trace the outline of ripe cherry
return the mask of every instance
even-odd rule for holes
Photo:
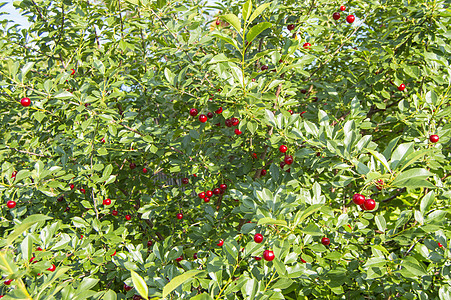
[[[220,25],[220,22],[218,18],[216,21],[216,25]]]
[[[263,65],[262,67],[261,65],[261,70],[264,71],[268,69],[268,66],[267,65]]]
[[[289,111],[291,115],[293,115],[293,111],[292,110],[288,110],[288,113]]]
[[[206,197],[205,192],[202,192],[198,194],[199,198],[204,199]]]
[[[345,11],[346,9],[346,7],[342,5],[341,7],[340,5],[340,9],[341,11]]]
[[[363,204],[364,209],[370,211],[374,209],[376,205],[376,202],[372,199],[366,199]]]
[[[326,237],[323,237],[321,241],[321,242],[324,246],[328,246],[330,243],[330,239]]]
[[[226,190],[227,189],[227,185],[225,184],[220,184],[220,189],[222,190]]]
[[[16,178],[17,172],[18,171],[13,171],[13,174],[12,172],[11,178]]]
[[[103,205],[107,205],[105,206],[111,205],[111,200],[108,198],[103,200]]]
[[[400,91],[404,91],[406,86],[404,85],[406,84],[401,84],[396,88]]]
[[[210,199],[209,197],[205,197],[204,200],[205,203],[207,203],[211,200]]]
[[[182,259],[183,261],[183,256],[181,256],[175,259],[177,260],[175,261],[180,262]]]
[[[255,256],[254,259],[258,261],[259,261],[263,258],[261,257]]]
[[[66,207],[64,211],[65,212],[69,212],[70,211],[70,207]]]
[[[130,163],[129,165],[130,169],[135,169],[136,168],[136,164],[134,163]]]
[[[194,253],[193,255],[193,259],[197,259],[198,257],[197,253]]]
[[[49,271],[54,272],[56,269],[56,267],[53,263],[52,266],[47,269]]]
[[[286,153],[287,149],[287,146],[283,145],[282,144],[279,148],[279,151],[282,153]]]
[[[199,111],[195,108],[191,108],[189,112],[190,115],[194,117],[197,116],[198,112]]]
[[[223,112],[223,108],[221,107],[214,112],[217,114],[221,114]]]
[[[31,100],[27,97],[25,97],[21,99],[20,102],[23,107],[27,107],[31,104]]]
[[[253,153],[252,156],[253,158],[257,159],[258,158],[256,153]]]
[[[70,189],[73,190],[75,186],[73,185],[75,184],[70,184]]]
[[[86,193],[86,190],[84,188],[80,188],[80,192],[84,194]]]
[[[117,216],[118,215],[118,211],[117,210],[113,210],[112,213],[113,216]]]
[[[357,205],[362,205],[364,203],[365,199],[365,197],[363,195],[359,194],[354,194],[353,198],[353,202]]]
[[[133,300],[143,300],[143,298],[139,295],[137,295],[135,294],[132,299]]]
[[[442,244],[438,242],[438,245],[440,248],[444,246]]]
[[[129,291],[134,287],[128,286],[128,285],[124,283],[124,287],[123,287],[125,291]]]
[[[234,132],[236,135],[241,135],[242,133],[243,132],[238,129],[235,129]]]
[[[352,23],[355,21],[355,16],[353,15],[349,15],[346,17],[346,21],[351,24]]]
[[[212,112],[208,112],[207,115],[208,118],[210,119],[214,117],[214,114]]]
[[[225,241],[221,240],[217,243],[217,246],[221,247],[222,245],[223,247],[224,242]]]
[[[340,13],[339,12],[335,12],[334,14],[333,12],[333,19],[335,20],[339,20],[340,18]]]
[[[437,143],[439,140],[439,136],[437,135],[431,135],[429,138],[430,142],[435,143]]]
[[[280,167],[283,169],[286,164],[284,161],[281,161],[280,163]]]
[[[214,190],[213,188],[213,194],[215,195],[219,195],[221,192],[219,188],[215,188]]]
[[[145,168],[142,169],[144,170],[142,170],[144,174],[148,172],[149,171]]]
[[[306,263],[307,262],[303,259],[302,258],[301,256],[301,261],[302,263]]]
[[[257,243],[261,243],[263,240],[264,239],[262,234],[258,233],[254,235],[254,241]]]
[[[183,214],[181,213],[177,213],[176,218],[180,220],[183,218]]]
[[[303,48],[306,49],[310,49],[311,45],[311,44],[307,42],[303,44]]]
[[[13,280],[11,279],[6,280],[4,281],[4,285],[10,285]]]
[[[254,82],[257,80],[254,78],[253,77],[251,81]]]
[[[147,247],[151,247],[153,243],[150,239],[147,243]]]
[[[206,192],[206,196],[208,197],[212,197],[213,196],[213,192],[209,190],[209,191]]]
[[[267,174],[267,170],[263,169],[261,171],[261,176],[265,176]]]
[[[205,123],[207,120],[207,116],[203,114],[202,114],[199,116],[199,120],[201,123]]]
[[[263,258],[267,261],[271,261],[274,260],[275,256],[273,251],[269,250],[265,250],[263,254]]]
[[[183,178],[182,181],[183,184],[188,184],[189,183],[189,179],[187,178]]]
[[[287,27],[288,30],[291,31],[294,29],[295,29],[295,24],[289,24]]]
[[[284,161],[287,165],[291,165],[293,162],[293,157],[290,155],[286,155],[284,159]]]
[[[131,220],[131,216],[130,215],[126,215],[125,218],[127,221]]]
[[[234,118],[231,119],[232,124],[233,126],[237,126],[240,122],[239,119],[234,117]]]
[[[36,249],[36,251],[43,251],[43,249],[42,248],[38,246]]]
[[[16,207],[16,202],[12,200],[11,200],[7,202],[7,207],[11,209],[12,209]]]

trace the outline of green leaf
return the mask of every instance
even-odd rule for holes
[[[409,187],[407,188],[425,187],[423,186],[434,188],[435,186],[431,183],[425,180],[425,179],[433,174],[423,168],[413,168],[399,174],[392,183],[393,186],[398,187]]]
[[[278,225],[282,226],[287,227],[287,222],[284,220],[277,220],[270,217],[266,217],[259,220],[257,225],[265,225],[269,224],[274,225]]]
[[[266,121],[273,126],[277,125],[275,124],[274,113],[271,111],[266,109],[265,111]]]
[[[236,40],[222,33],[212,33],[212,37],[213,36],[217,37],[228,43],[232,45],[239,51],[240,51],[240,49]]]
[[[293,225],[294,227],[298,226],[308,217],[316,212],[320,210],[323,205],[324,204],[315,204],[308,207],[304,210],[299,210],[296,214],[294,218]]]
[[[31,69],[32,69],[35,63],[36,62],[29,62],[21,69],[22,83],[23,81],[23,80]]]
[[[375,217],[375,221],[377,226],[380,231],[385,232],[386,228],[386,221],[383,215],[378,215]]]
[[[272,4],[270,3],[264,3],[257,7],[255,11],[252,14],[249,20],[249,24],[250,23],[257,17],[268,7]]]
[[[166,79],[170,84],[175,85],[175,84],[174,80],[175,76],[170,70],[171,69],[165,68],[164,70],[164,74]]]
[[[146,283],[142,277],[138,274],[132,270],[130,270],[134,288],[136,289],[141,296],[145,299],[149,298],[148,297],[148,288]]]
[[[102,299],[103,300],[116,300],[117,298],[117,293],[112,290],[108,290],[104,295]]]
[[[210,295],[206,293],[201,293],[203,294],[199,294],[189,299],[194,300],[213,300],[213,299]]]
[[[36,299],[39,299],[42,292],[47,291],[47,288],[52,285],[52,283],[56,281],[58,278],[62,277],[65,273],[71,269],[70,267],[66,267],[62,266],[63,267],[57,267],[56,272],[51,273],[51,275],[47,277],[43,284],[42,285],[41,284],[39,289],[40,291],[36,297]]]
[[[60,92],[54,95],[53,97],[57,99],[68,99],[73,97],[75,96],[71,93],[67,91],[64,91]]]
[[[172,279],[168,284],[164,286],[162,298],[166,298],[169,294],[186,281],[194,277],[203,271],[197,270],[190,270]]]
[[[273,25],[272,24],[268,22],[261,22],[263,23],[259,23],[251,28],[246,35],[246,39],[249,43],[253,41],[260,33],[269,28]]]
[[[232,14],[227,14],[220,17],[232,25],[239,34],[241,31],[241,23],[239,19],[236,15]]]
[[[402,267],[406,269],[415,276],[423,276],[427,275],[427,273],[423,265],[420,264],[415,258],[411,256],[407,256],[401,264]]]
[[[379,152],[368,149],[364,149],[369,152],[379,161],[380,161],[385,168],[388,172],[391,172],[391,170],[387,161],[385,157],[380,153]]]
[[[249,0],[243,5],[242,13],[244,21],[246,22],[250,16],[250,15],[252,11],[252,2],[253,1]]]
[[[432,190],[423,197],[420,204],[420,210],[423,215],[424,215],[428,212],[430,207],[433,203],[435,199],[435,192]]]
[[[27,217],[20,225],[16,226],[13,232],[6,238],[6,245],[11,245],[14,240],[20,235],[36,223],[41,222],[52,219],[51,217],[39,214],[35,214]],[[0,247],[5,246],[4,242],[5,242],[3,239],[1,243],[0,241]]]

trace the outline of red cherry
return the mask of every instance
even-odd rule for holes
[[[112,213],[113,216],[117,216],[118,215],[118,211],[117,210],[113,210]]]
[[[404,91],[406,86],[404,85],[406,84],[401,84],[396,88],[400,91]]]
[[[17,174],[17,171],[13,171],[12,176],[11,174],[11,178],[15,178]]]
[[[235,129],[234,131],[236,135],[241,135],[242,133],[243,132],[238,129]]]
[[[307,112],[305,111],[304,111],[300,113],[301,118],[303,114]]]
[[[197,177],[197,175],[196,174],[192,174],[192,176]]]
[[[150,239],[147,243],[147,247],[151,247],[153,243]]]
[[[302,258],[301,256],[301,261],[302,263],[306,263],[307,262],[303,259]]]
[[[66,212],[70,211],[70,207],[66,207],[64,211],[65,212]]]
[[[251,81],[254,82],[257,80],[254,78],[253,77]]]
[[[70,189],[73,190],[75,186],[73,185],[75,184],[70,184]]]
[[[130,163],[129,167],[131,168],[129,169],[135,169],[136,168],[136,164],[134,163]]]
[[[357,205],[362,205],[364,203],[365,199],[365,197],[363,195],[359,194],[354,194],[353,198],[353,202]]]
[[[257,243],[261,243],[263,240],[264,239],[262,234],[258,233],[254,235],[254,241]]]
[[[326,237],[323,237],[321,241],[321,242],[324,246],[328,246],[330,243],[330,239]]]
[[[175,259],[177,260],[175,261],[180,262],[182,259],[183,261],[183,256],[181,256]]]
[[[234,118],[231,119],[232,124],[233,126],[237,126],[240,122],[239,119],[234,117]]]
[[[207,191],[206,194],[207,197],[212,197],[213,196],[213,192],[211,191]]]
[[[73,69],[71,69],[72,73],[71,71],[71,75],[74,75],[75,74],[75,70]]]
[[[287,165],[291,165],[293,162],[293,157],[290,155],[286,155],[284,159],[284,161]]]
[[[274,260],[275,256],[273,251],[269,250],[265,250],[263,254],[263,258],[267,261],[271,261]]]
[[[84,236],[82,235],[81,234],[80,239],[83,239]]]
[[[215,188],[214,190],[213,188],[213,194],[218,195],[221,193],[220,189],[219,188]]]
[[[11,200],[7,202],[7,207],[11,209],[12,209],[16,207],[16,202],[12,200]]]
[[[207,116],[203,114],[202,114],[199,116],[199,120],[201,123],[205,123],[207,120]]]
[[[429,138],[430,142],[435,143],[437,143],[439,140],[439,136],[437,135],[431,135]]]
[[[443,246],[442,244],[438,242],[438,246],[440,247],[444,247]]]
[[[13,280],[11,279],[6,280],[4,281],[4,285],[10,285]]]
[[[289,111],[291,115],[293,115],[293,111],[292,110],[288,110],[288,113]]]
[[[223,108],[221,107],[214,112],[217,114],[221,114],[223,112]]]
[[[56,267],[53,263],[52,266],[47,269],[49,271],[54,272],[56,269]]]
[[[259,261],[263,258],[261,257],[255,256],[254,259],[258,261]]]
[[[216,25],[219,25],[220,23],[219,19],[216,20]]]
[[[202,192],[198,194],[199,198],[204,199],[206,195],[205,196],[205,192]]]
[[[116,251],[115,250],[113,254],[111,254],[111,256],[115,256],[116,255]]]
[[[30,106],[31,102],[30,98],[26,97],[25,97],[21,99],[20,102],[23,107],[27,107]]]
[[[139,295],[137,295],[135,294],[132,299],[135,300],[143,300],[143,298]]]
[[[107,142],[106,141],[105,138],[102,138],[101,141],[103,143]]]
[[[225,124],[227,127],[232,127],[233,125],[232,124],[232,120],[230,119],[226,119]]]
[[[257,159],[258,158],[256,153],[253,153],[252,156],[253,158]]]
[[[129,291],[134,287],[128,286],[128,285],[124,283],[124,287],[123,287],[125,291]]]
[[[81,188],[80,191],[81,193],[85,194],[86,193],[85,189]]]
[[[149,171],[145,168],[142,169],[144,170],[142,170],[144,174],[148,172]]]
[[[183,178],[182,181],[183,184],[188,184],[189,183],[189,179],[187,178]]]
[[[353,15],[349,15],[346,17],[346,21],[351,24],[352,23],[355,21],[355,16]]]
[[[199,111],[195,108],[191,108],[189,112],[190,115],[194,117],[197,116],[198,112]]]
[[[279,151],[282,153],[286,153],[287,149],[287,146],[283,145],[282,144],[279,148]]]
[[[217,243],[217,246],[221,247],[222,245],[223,247],[224,242],[225,241],[221,240]]]
[[[261,171],[261,176],[265,176],[267,174],[267,170],[263,169]]]
[[[31,264],[32,262],[34,263],[38,262],[33,260],[36,258],[34,256],[30,258],[29,261]],[[34,262],[33,262],[33,261],[34,261]]]
[[[376,205],[376,202],[372,199],[366,199],[363,204],[364,209],[370,211],[374,209]]]
[[[283,169],[286,164],[283,160],[281,163],[280,161],[280,167]]]
[[[209,197],[205,197],[204,200],[205,203],[207,203],[211,200],[210,199]]]
[[[335,20],[339,20],[340,18],[340,13],[339,12],[335,12],[334,14],[333,12],[333,19]]]
[[[40,247],[38,247],[37,246],[36,251],[42,251],[44,250]]]
[[[267,65],[263,65],[262,67],[261,65],[261,70],[264,71],[268,69],[268,66]]]
[[[127,221],[131,220],[131,216],[130,215],[126,215],[125,218]]]
[[[183,214],[181,213],[179,213],[176,215],[177,219],[181,220],[183,218]]]
[[[346,7],[342,5],[341,7],[340,5],[340,9],[341,11],[345,11],[346,9]]]
[[[288,30],[291,31],[294,29],[295,29],[295,24],[289,24],[287,27]]]
[[[197,259],[198,257],[197,253],[194,253],[193,256],[194,259]]]
[[[225,184],[220,184],[220,189],[222,190],[226,190],[227,189],[227,185]]]
[[[307,42],[303,44],[303,48],[306,49],[310,49],[311,45],[311,44]]]
[[[214,117],[214,114],[212,112],[208,112],[207,115],[208,118],[210,119]]]
[[[105,206],[111,205],[111,200],[108,198],[103,200],[103,205],[107,205]]]

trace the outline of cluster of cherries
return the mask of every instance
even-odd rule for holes
[[[355,16],[351,14],[346,17],[346,21],[350,24],[354,22],[355,20]],[[341,16],[339,12],[335,12],[333,15],[333,19],[335,20],[339,20]],[[344,6],[340,6],[340,11],[345,11],[346,9],[346,7]]]
[[[353,198],[353,202],[357,205],[359,205],[362,210],[367,211],[372,211],[376,207],[376,203],[375,200],[369,198],[367,199],[361,194],[354,194]]]
[[[227,185],[225,184],[220,184],[219,188],[215,188],[211,191],[212,190],[207,190],[209,191],[199,193],[198,196],[199,198],[204,200],[205,203],[208,203],[213,195],[219,195],[224,193],[227,188]]]
[[[234,117],[232,118],[226,119],[225,124],[227,127],[238,126],[240,122],[238,118]],[[208,112],[206,115],[204,114],[199,115],[199,118],[198,118],[201,123],[205,123],[208,119],[214,118],[214,114],[212,112]],[[198,110],[195,108],[190,108],[189,113],[192,117],[196,117],[198,114]],[[240,135],[243,133],[237,127],[234,131],[236,135]],[[220,114],[223,112],[223,108],[221,107],[215,111],[216,114]],[[220,126],[220,122],[215,125]]]
[[[280,167],[283,169],[285,165],[291,165],[293,162],[294,161],[292,156],[290,155],[285,155],[284,159],[281,163],[280,161]],[[287,146],[283,145],[282,144],[279,148],[279,150],[280,152],[285,154],[286,153],[288,149]],[[291,170],[289,169],[285,171],[288,172]]]

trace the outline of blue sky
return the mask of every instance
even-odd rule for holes
[[[0,3],[4,3],[4,2],[8,3],[4,7],[0,8],[1,13],[2,12],[6,12],[9,14],[7,15],[0,15],[0,19],[2,20],[6,18],[12,20],[18,24],[22,25],[27,26],[28,23],[26,18],[22,17],[19,11],[14,8],[12,0],[0,0]]]

